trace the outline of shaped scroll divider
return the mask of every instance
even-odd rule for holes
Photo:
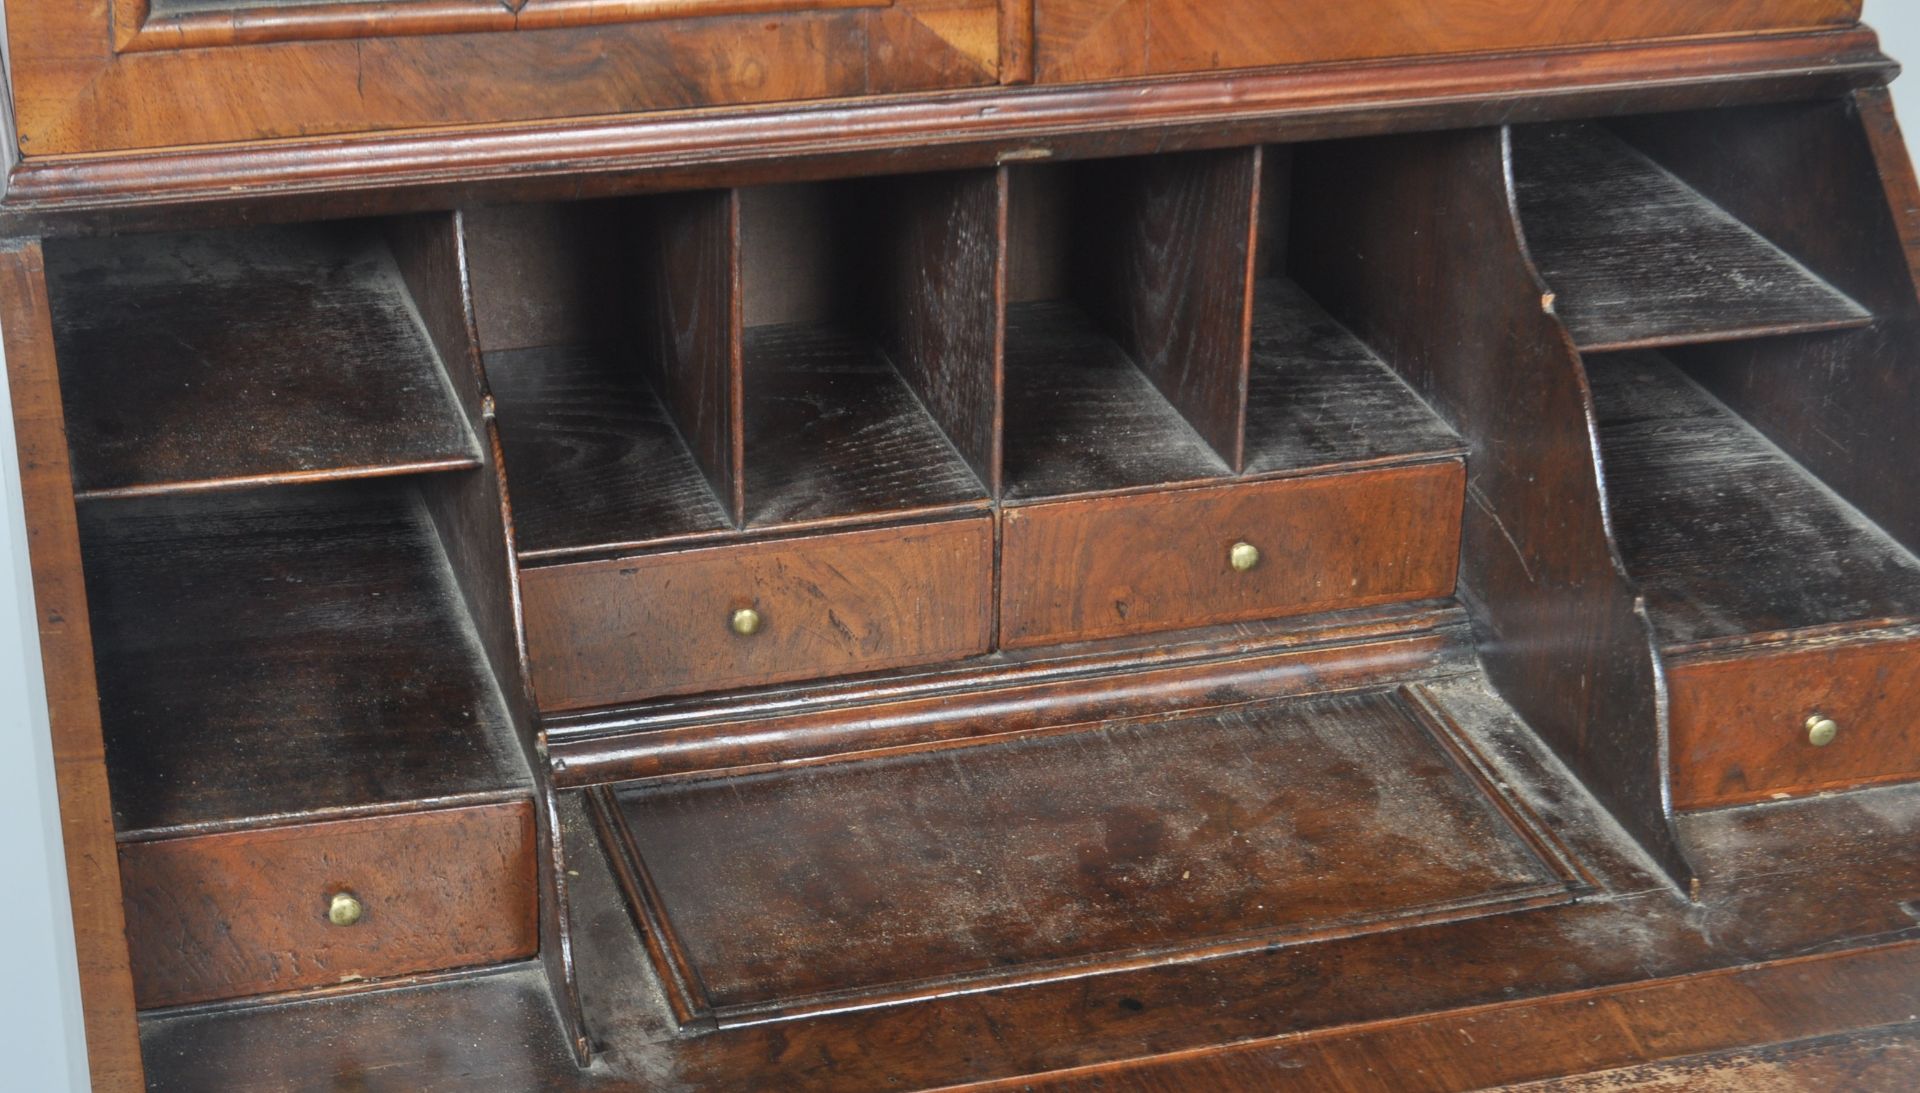
[[[1297,154],[1290,263],[1295,278],[1426,397],[1469,443],[1470,482],[1462,554],[1462,598],[1470,605],[1487,672],[1502,694],[1683,889],[1691,888],[1694,873],[1673,826],[1668,781],[1664,676],[1643,607],[1611,541],[1591,397],[1573,341],[1547,308],[1548,293],[1530,262],[1515,214],[1504,131],[1482,130],[1326,144]]]

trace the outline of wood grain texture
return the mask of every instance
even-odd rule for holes
[[[0,454],[8,474],[17,468],[26,521],[25,550],[33,584],[34,621],[44,682],[69,903],[77,959],[88,1068],[94,1088],[109,1093],[132,1093],[145,1087],[137,1030],[112,812],[96,678],[95,651],[84,574],[43,253],[38,242],[0,244],[0,318],[16,452]]]
[[[122,496],[251,484],[476,467],[479,445],[459,409],[443,366],[378,230],[310,226],[205,235],[137,237],[60,244],[50,252],[49,277],[78,489],[85,496]]]
[[[1470,127],[1497,118],[1520,122],[1838,96],[1885,83],[1897,71],[1870,31],[1858,28],[1724,40],[1639,43],[1567,50],[1543,67],[1534,56],[1499,54],[1422,62],[1383,61],[1095,86],[976,91],[710,113],[626,116],[334,137],[289,138],[271,145],[177,147],[124,154],[31,156],[17,166],[0,207],[0,231],[13,235],[180,228],[181,223],[223,224],[449,208],[479,202],[554,201],[924,169],[990,168],[1013,159],[1103,157],[1379,134],[1397,127]]]
[[[1740,656],[1721,655],[1685,659],[1671,667],[1674,791],[1677,808],[1708,808],[1920,777],[1920,729],[1911,713],[1920,703],[1920,639],[1910,629],[1873,640],[1829,641],[1760,649]],[[1835,719],[1842,728],[1834,743],[1818,748],[1808,742],[1808,720],[1816,716]]]
[[[636,289],[642,298],[627,305],[640,315],[637,334],[644,372],[734,525],[744,519],[742,328],[739,198],[734,190],[659,198],[635,209],[641,225],[634,258],[641,275]]]
[[[958,659],[988,650],[992,555],[992,522],[978,518],[921,525],[538,568],[524,573],[527,631],[536,688],[544,710],[575,709],[667,694],[709,691]],[[728,629],[734,611],[758,610],[763,628],[746,638]]]
[[[848,518],[930,513],[986,505],[986,490],[878,346],[866,338],[834,324],[790,324],[748,328],[745,339],[747,522],[756,527],[789,526]]]
[[[1074,295],[1230,468],[1238,470],[1243,462],[1255,204],[1259,190],[1261,148],[1253,148],[1092,163],[1076,169],[1072,197],[1073,252],[1070,259]]]
[[[861,1006],[988,981],[1031,980],[1315,935],[1341,934],[1569,898],[1568,885],[1400,698],[1378,692],[1152,722],[1111,724],[1064,734],[776,774],[640,785],[614,790],[609,802],[637,891],[673,965],[660,973],[696,1014],[732,1020]]]
[[[672,416],[622,353],[605,345],[514,350],[491,354],[485,359],[495,398],[509,484],[513,491],[516,538],[521,558],[534,561],[728,533],[734,524],[674,425]]]
[[[1514,138],[1514,166],[1521,216],[1532,255],[1556,296],[1555,307],[1582,351],[1652,347],[1864,326],[1872,320],[1869,312],[1722,209],[1595,123],[1517,129]]]
[[[1862,630],[1920,620],[1920,563],[1658,354],[1639,353],[1592,358],[1589,368],[1621,557],[1645,595],[1660,641],[1669,653],[1800,631]]]
[[[96,0],[50,0],[9,12],[21,141],[35,154],[259,140],[281,137],[614,114],[704,106],[792,101],[997,84],[999,16],[995,0],[897,0],[887,7],[791,13],[782,17],[694,16],[637,23],[552,27],[537,33],[456,34],[285,42],[210,49],[116,52],[109,8]],[[268,84],[280,90],[271,97],[255,93]]]
[[[1126,1090],[1129,1064],[1167,1065],[1173,1075],[1158,1088],[1209,1088],[1205,1063],[1230,1044],[1297,1062],[1337,1056],[1352,1069],[1270,1066],[1251,1072],[1305,1089],[1336,1072],[1365,1088],[1390,1066],[1416,1089],[1461,1090],[1902,1022],[1913,1010],[1920,956],[1912,917],[1900,908],[1919,879],[1920,792],[1904,787],[1686,817],[1687,826],[1714,851],[1702,907],[1648,890],[1645,868],[1589,802],[1496,699],[1468,701],[1469,687],[1434,692],[1547,826],[1577,840],[1577,854],[1600,865],[1609,892],[1574,904],[999,991],[956,993],[926,1002],[727,1030],[723,1035],[679,1035],[648,970],[648,959],[580,808],[567,808],[585,992],[601,1022],[601,1061],[588,1082],[728,1089],[953,1088],[988,1082],[987,1090],[1096,1078]],[[512,972],[302,1006],[161,1016],[145,1025],[158,1090],[295,1089],[372,1073],[412,1089],[539,1088],[583,1082],[553,1043],[551,1010]],[[1179,1083],[1181,1064],[1200,1066],[1198,1083]],[[328,1049],[351,1032],[351,1055]]]
[[[1469,442],[1470,454],[1461,579],[1492,679],[1513,706],[1575,770],[1584,783],[1684,888],[1692,874],[1670,820],[1662,671],[1650,623],[1610,537],[1591,398],[1573,340],[1544,306],[1548,291],[1527,257],[1510,188],[1507,141],[1500,131],[1487,130],[1327,145],[1296,157],[1290,270],[1302,285],[1404,377]]]
[[[1456,462],[1014,508],[1003,515],[1000,645],[1012,648],[1447,596],[1454,590],[1465,470]],[[1228,561],[1236,542],[1252,543],[1262,555],[1255,569],[1237,573]]]
[[[1223,478],[1230,474],[1225,464],[1133,363],[1124,350],[1076,306],[1060,303],[1029,303],[1010,307],[1007,318],[1004,498],[1012,502]]]
[[[757,15],[885,6],[892,0],[518,0],[511,6],[483,0],[137,0],[112,0],[117,44],[122,51],[169,50],[343,38],[390,38],[426,34],[518,31],[726,15]]]
[[[1639,0],[1594,4],[1571,0],[1488,0],[1472,4],[1393,0],[1275,5],[1264,0],[1220,0],[1200,5],[1176,0],[1035,0],[1036,78],[1045,83],[1381,57],[1561,47],[1593,42],[1742,33],[1852,24],[1860,17],[1860,0],[1755,0],[1701,5]]]
[[[1285,279],[1264,279],[1255,286],[1245,472],[1249,475],[1296,473],[1310,470],[1464,454],[1464,441],[1389,367],[1297,286]],[[1273,210],[1271,215],[1284,220],[1285,210]]]
[[[872,249],[868,282],[878,340],[929,414],[993,496],[999,495],[1005,279],[1003,229],[1007,197],[1004,171],[912,176],[858,189],[869,224],[863,246]]]
[[[389,809],[414,802],[524,792],[528,776],[510,718],[435,529],[418,501],[399,485],[366,483],[349,486],[126,501],[88,510],[83,538],[116,823],[123,834],[229,826],[298,814]]]
[[[1621,130],[1695,186],[1758,228],[1875,313],[1874,327],[1850,334],[1704,347],[1679,357],[1687,372],[1826,484],[1912,550],[1920,550],[1920,502],[1911,487],[1915,437],[1911,424],[1920,409],[1920,378],[1914,347],[1920,344],[1920,294],[1914,277],[1920,246],[1920,191],[1885,90],[1836,101],[1726,112],[1715,119],[1696,114],[1634,120]]]
[[[139,1003],[143,1008],[185,1004],[506,961],[533,955],[538,948],[533,816],[528,801],[132,844],[121,847],[129,939]],[[328,920],[329,901],[339,891],[355,895],[365,908],[364,918],[347,928]]]

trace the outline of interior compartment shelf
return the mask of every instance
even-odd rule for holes
[[[1590,352],[1664,346],[1859,327],[1872,321],[1864,308],[1597,122],[1565,125],[1514,128],[1513,164],[1522,220],[1537,267],[1556,294],[1555,306],[1581,350]]]
[[[1291,280],[1265,277],[1255,285],[1246,449],[1248,475],[1269,475],[1463,456],[1467,447],[1457,434],[1384,362]]]
[[[1128,354],[1075,305],[1062,302],[1027,302],[1010,306],[1007,318],[1005,499],[1019,501],[1224,478],[1231,470],[1141,372]]]
[[[918,516],[986,505],[986,489],[875,342],[835,323],[802,323],[750,327],[744,337],[747,525],[757,528],[798,525],[865,516]]]
[[[530,561],[596,550],[617,550],[727,534],[735,529],[726,511],[675,426],[669,411],[648,385],[637,380],[631,361],[622,353],[601,343],[509,350],[489,354],[486,360],[512,492],[517,548],[521,558]]]
[[[1659,638],[1669,648],[1719,644],[1795,631],[1876,629],[1920,621],[1920,562],[1666,359],[1653,351],[1592,357],[1589,368],[1618,541],[1629,571],[1644,591]]]
[[[47,247],[49,287],[77,494],[84,498],[147,494],[306,478],[360,477],[479,466],[481,452],[377,223],[355,223],[63,242]]]
[[[301,489],[142,499],[83,509],[83,541],[113,813],[122,837],[267,824],[294,814],[305,820],[403,805],[448,804],[527,796],[530,777],[501,698],[432,522],[409,482],[368,482]]]

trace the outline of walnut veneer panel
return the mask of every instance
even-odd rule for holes
[[[19,139],[27,155],[257,140],[269,138],[804,100],[990,85],[1000,79],[1001,17],[996,0],[894,0],[881,6],[849,6],[846,0],[810,0],[802,10],[757,14],[711,14],[716,7],[683,2],[676,11],[638,2],[593,4],[540,0],[525,5],[438,3],[356,5],[358,16],[306,41],[262,41],[257,31],[277,19],[314,17],[289,6],[272,9],[266,21],[212,17],[228,45],[169,34],[99,0],[13,0],[7,11]],[[462,33],[420,33],[419,19],[462,7],[485,22]],[[802,0],[773,0],[776,7],[802,7]]]
[[[536,690],[545,709],[576,709],[659,695],[718,690],[958,659],[988,650],[993,539],[990,519],[980,517],[915,526],[877,529],[529,569],[523,574],[528,645]],[[759,614],[759,631],[744,637],[729,626],[735,612],[751,609]]]
[[[1458,460],[1432,464],[1164,493],[1039,504],[1010,509],[1004,518],[1001,644],[1011,648],[1446,596],[1454,590],[1465,474]],[[1242,573],[1230,565],[1230,550],[1242,540],[1261,551],[1259,565]]]
[[[1551,47],[1682,36],[1748,33],[1852,24],[1860,18],[1860,0],[1746,0],[1712,3],[1665,0],[1475,0],[1206,0],[1035,0],[1035,52],[1036,78],[1046,83],[1286,64]]]
[[[120,853],[136,993],[142,1007],[166,1006],[497,962],[529,956],[539,948],[532,806],[525,801],[122,845]],[[332,896],[344,892],[355,896],[365,909],[359,922],[341,927],[328,919]]]
[[[1265,705],[1165,722],[1123,723],[1031,739],[762,775],[635,785],[614,791],[611,822],[627,840],[629,879],[663,930],[669,983],[692,984],[688,1009],[728,1015],[864,1004],[977,978],[1023,978],[1235,943],[1359,932],[1412,921],[1567,899],[1568,882],[1396,693],[1377,693]]]
[[[1701,808],[1763,800],[1778,794],[1812,792],[1920,776],[1920,722],[1913,713],[1920,705],[1920,637],[1907,637],[1770,649],[1749,655],[1693,660],[1672,665],[1670,677],[1674,798],[1677,808]],[[1826,747],[1810,744],[1808,719],[1816,716],[1833,719],[1841,728]]]

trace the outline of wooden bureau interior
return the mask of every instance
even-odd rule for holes
[[[17,393],[38,361],[85,585],[78,649],[90,650],[133,1002],[150,1087],[444,1088],[454,1073],[492,1088],[1273,1088],[1300,1044],[1578,995],[1750,975],[1818,953],[1837,977],[1908,968],[1920,933],[1920,487],[1916,189],[1874,56],[1831,78],[1792,60],[1610,89],[1237,113],[1216,102],[1177,122],[1073,126],[917,149],[895,143],[440,189],[423,174],[413,198],[263,196],[261,209],[114,210],[12,248],[0,279]],[[1120,4],[1094,53],[1086,3],[1037,0],[1033,55],[1012,58],[991,4],[901,1],[688,6],[689,51],[710,22],[755,21],[764,37],[860,34],[870,91],[958,91],[1019,62],[1047,81],[1173,77],[1211,67],[1374,57],[1314,21],[1256,45],[1175,3]],[[152,2],[129,11],[104,88],[204,50],[321,56],[347,34],[327,8]],[[463,32],[513,72],[513,37],[580,34],[561,5],[527,4],[524,28],[440,4],[395,48],[435,57]],[[1430,1087],[1469,1089],[1640,1060],[1566,1046],[1459,1061]],[[971,59],[910,66],[888,47],[917,18]],[[854,93],[845,73],[778,68],[794,99]],[[606,49],[646,51],[662,24],[605,17]],[[1622,7],[1653,38],[1727,32]],[[1891,1009],[1833,1017],[1823,1035],[1912,1021]],[[762,101],[688,80],[689,106]],[[613,92],[583,76],[562,95],[588,113]],[[1169,34],[1161,52],[1125,44],[1157,13]],[[1759,1043],[1721,1027],[1681,1055]]]

